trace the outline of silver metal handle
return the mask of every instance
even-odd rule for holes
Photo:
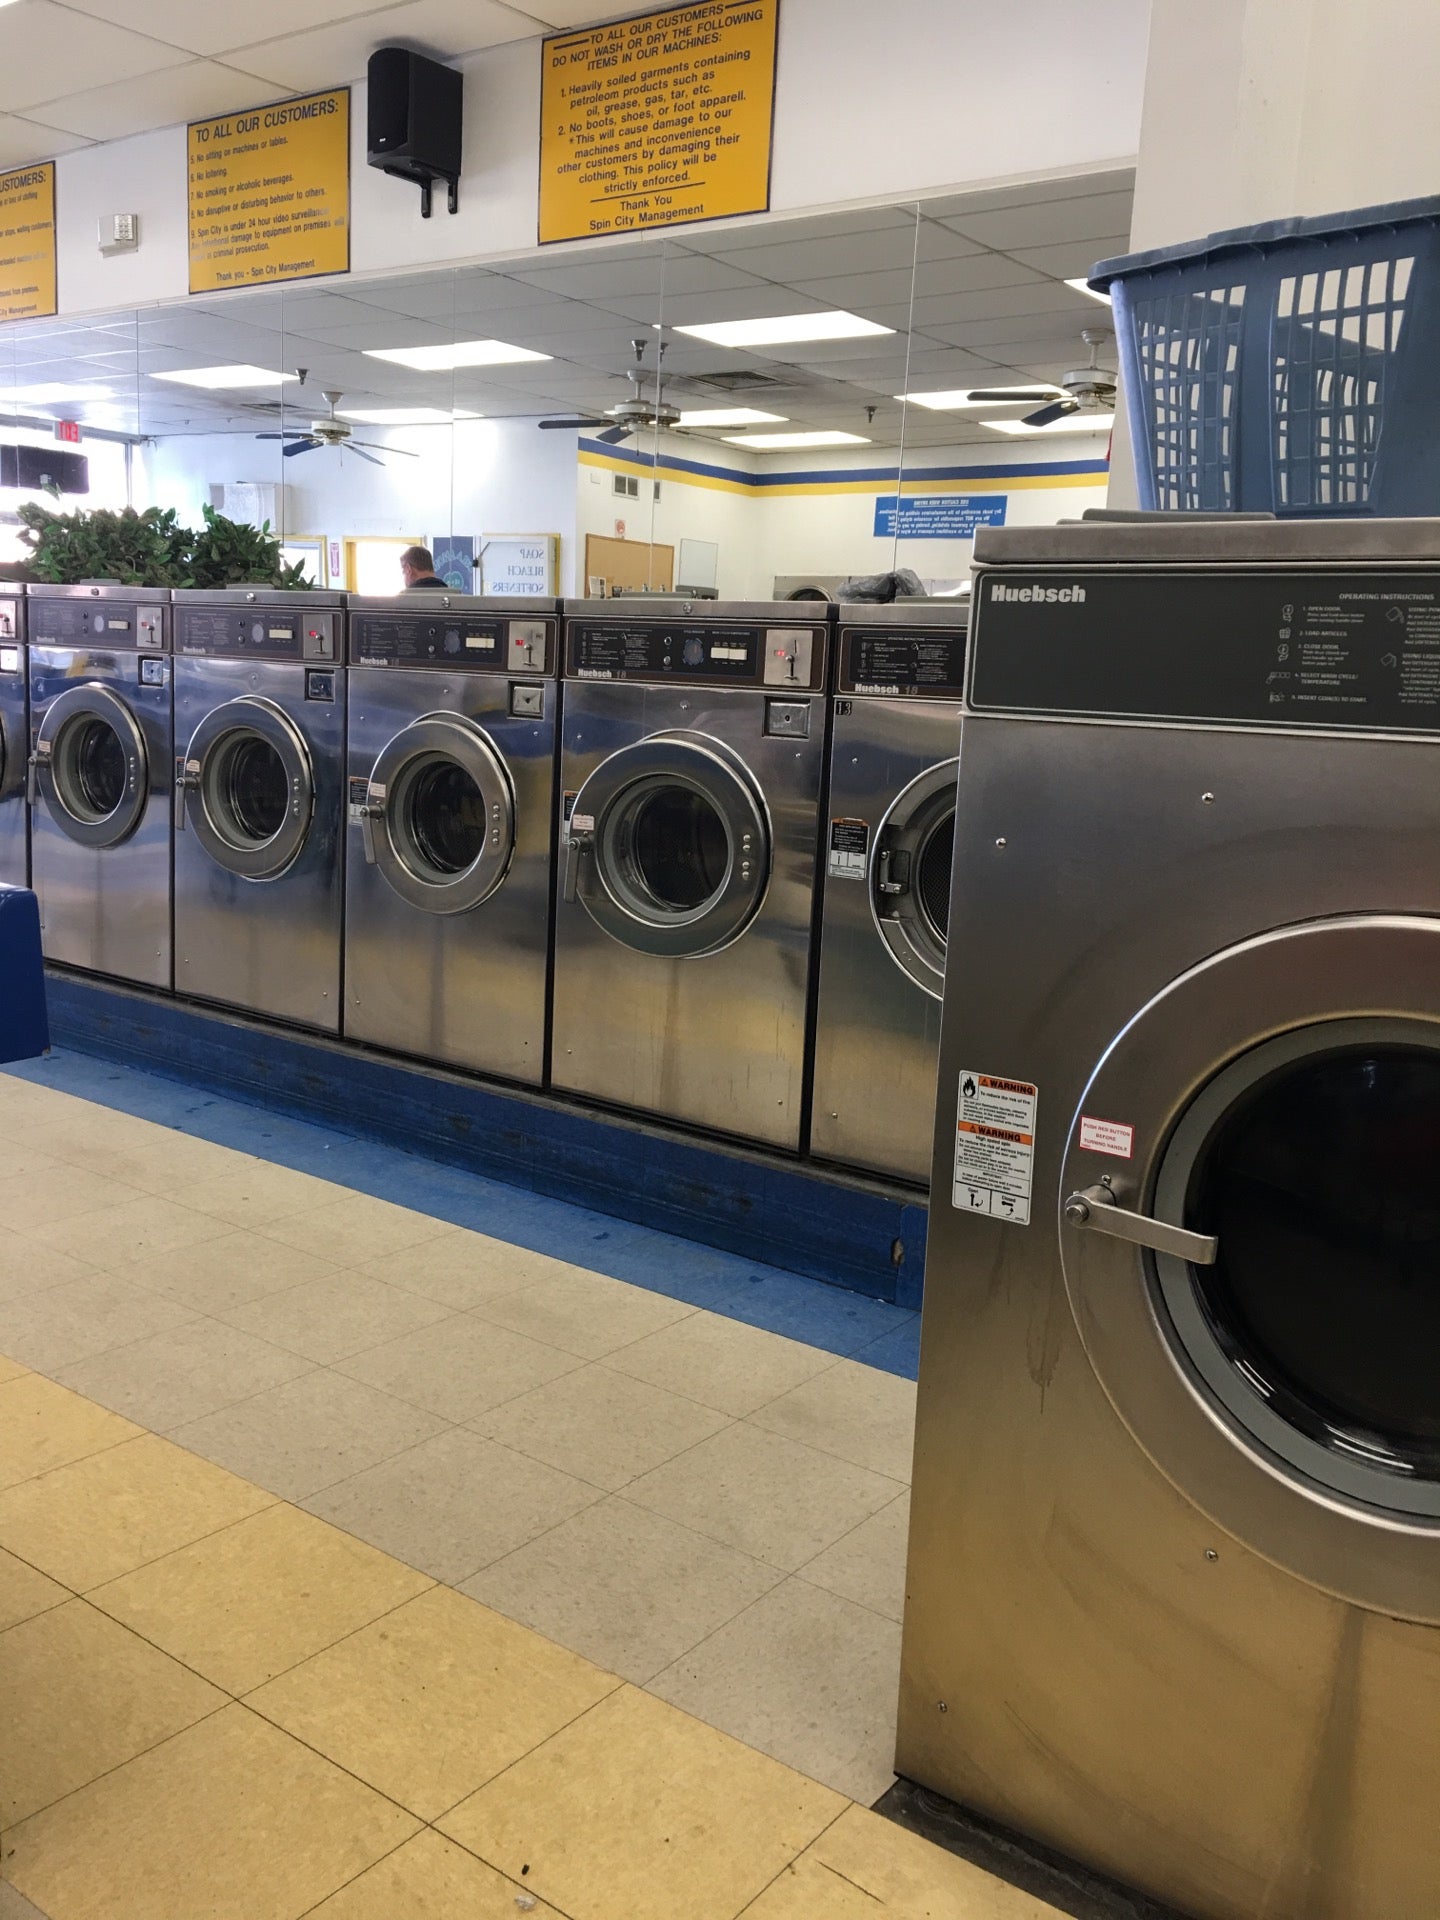
[[[1064,1204],[1064,1219],[1077,1228],[1096,1231],[1204,1266],[1213,1265],[1219,1252],[1216,1236],[1199,1234],[1118,1206],[1112,1191],[1101,1183],[1071,1194]]]
[[[366,802],[357,807],[356,811],[361,825],[364,856],[367,865],[377,864],[377,855],[374,828],[374,822],[382,810]]]
[[[199,783],[198,776],[189,772],[182,756],[177,762],[173,808],[173,824],[176,832],[186,831],[186,797],[189,792],[198,789]]]
[[[563,894],[563,900],[567,903],[573,903],[577,896],[580,861],[591,845],[593,836],[585,830],[577,831],[572,828],[568,833]]]
[[[38,805],[38,778],[42,757],[47,763],[49,759],[48,747],[43,750],[38,744],[28,757],[26,783],[26,793],[27,805],[33,809]]]

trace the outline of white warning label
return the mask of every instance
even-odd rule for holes
[[[1134,1126],[1081,1115],[1079,1131],[1079,1145],[1083,1149],[1126,1159],[1133,1157]]]
[[[962,1071],[959,1077],[956,1144],[952,1204],[959,1210],[988,1214],[1020,1225],[1029,1223],[1038,1091],[1036,1085],[972,1071]]]

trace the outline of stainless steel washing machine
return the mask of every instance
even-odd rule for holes
[[[799,603],[690,603],[668,600],[566,617],[561,774],[564,801],[555,925],[552,1074],[554,1085],[603,1101],[792,1150],[800,1146],[825,723],[826,615]]]
[[[813,1154],[921,1185],[929,1178],[941,1001],[946,956],[968,610],[947,602],[840,607],[832,724],[810,1140]]]
[[[340,1025],[344,792],[344,606],[342,594],[237,589],[213,592],[177,592],[175,608],[175,971],[177,992],[331,1032]]]
[[[953,885],[967,924],[947,967],[921,1364],[898,1760],[902,1773],[1209,1920],[1425,1920],[1440,1910],[1440,790],[1440,521],[1187,524],[1020,530],[980,535]]]
[[[55,962],[159,988],[171,986],[171,877],[169,789],[173,753],[169,590],[111,586],[31,587],[27,595],[28,663],[31,739],[27,780],[31,825],[31,881],[38,894],[46,958]]]
[[[28,887],[30,883],[29,838],[29,812],[26,801],[26,770],[29,747],[28,714],[28,670],[25,648],[25,600],[22,590],[0,598],[0,884]]]
[[[555,821],[559,602],[411,594],[399,601],[352,598],[349,617],[348,736],[349,813],[345,926],[345,1031],[348,1037],[444,1063],[534,1084],[544,1079],[547,983]]]

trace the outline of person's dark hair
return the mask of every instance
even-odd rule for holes
[[[422,573],[434,573],[434,557],[429,549],[420,545],[412,545],[405,550],[400,557],[402,567],[407,565]]]

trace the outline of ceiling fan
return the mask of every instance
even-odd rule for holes
[[[343,395],[339,390],[323,390],[323,397],[329,405],[329,416],[311,421],[309,428],[256,434],[256,439],[285,441],[281,457],[290,458],[323,447],[347,448],[369,463],[384,466],[384,461],[376,456],[381,453],[401,454],[407,457],[420,457],[411,450],[386,444],[355,441],[350,423],[338,417],[336,410]]]
[[[1063,389],[1063,397],[1057,396],[1052,388],[1029,391],[1012,389],[971,390],[967,398],[973,401],[1001,404],[1042,402],[1037,411],[1023,416],[1020,425],[1039,428],[1078,412],[1112,412],[1116,399],[1117,375],[1097,365],[1097,350],[1111,336],[1106,329],[1084,328],[1080,336],[1091,352],[1088,366],[1067,371],[1057,384]]]
[[[653,395],[647,398],[642,391],[647,377],[644,364],[647,341],[641,337],[631,341],[637,365],[625,375],[631,386],[631,396],[598,415],[540,420],[541,430],[575,430],[597,427],[604,428],[595,438],[614,446],[642,429],[677,430],[682,411],[664,400],[662,371],[665,343],[661,342],[657,349],[657,366],[653,379]]]

